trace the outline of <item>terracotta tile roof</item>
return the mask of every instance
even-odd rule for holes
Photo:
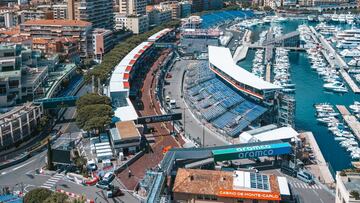
[[[233,189],[233,173],[231,172],[220,171],[210,170],[188,169],[184,169],[180,168],[177,173],[173,189],[173,192],[184,193],[213,195],[217,194],[220,189],[230,190]]]
[[[213,195],[218,195],[220,190],[234,190],[256,191],[256,189],[248,188],[234,188],[234,172],[224,171],[208,170],[190,169],[186,169],[180,168],[177,172],[173,189],[173,192],[180,193],[194,194]],[[269,175],[270,192],[275,193],[281,193],[277,182],[277,176],[273,175]],[[258,192],[265,192],[259,189]]]
[[[5,30],[0,30],[0,34],[13,35],[20,34],[20,29],[18,25],[17,27]]]
[[[84,27],[93,25],[89,22],[80,20],[65,20],[55,19],[47,20],[41,19],[39,20],[29,20],[22,24],[27,25],[43,25],[66,26],[77,26]]]
[[[49,43],[49,40],[48,39],[40,38],[33,38],[32,41],[34,44],[45,44]]]

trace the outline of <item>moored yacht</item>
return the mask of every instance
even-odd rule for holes
[[[329,90],[336,92],[344,92],[342,93],[348,92],[348,90],[344,84],[344,83],[336,81],[335,82],[329,83],[327,83],[323,85],[324,89]]]

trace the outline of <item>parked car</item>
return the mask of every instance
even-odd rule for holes
[[[96,182],[96,187],[106,190],[110,190],[113,186],[106,181],[101,180],[101,182],[100,180],[97,184]]]
[[[109,185],[115,178],[115,176],[113,172],[107,172],[102,178],[102,180],[107,182]]]
[[[96,171],[98,167],[97,166],[94,160],[93,159],[89,159],[91,160],[88,160],[87,165],[87,170],[90,171]]]
[[[312,175],[309,173],[305,171],[299,171],[297,174],[297,178],[301,180],[306,183],[310,184],[314,184],[315,182]]]

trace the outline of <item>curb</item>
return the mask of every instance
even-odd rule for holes
[[[67,192],[61,189],[59,189],[55,191],[57,191],[57,192],[65,194],[70,197],[75,198],[77,198],[80,199],[84,197],[81,195],[76,194],[71,192]],[[94,200],[86,199],[86,201],[84,202],[89,203],[95,203],[95,202]]]

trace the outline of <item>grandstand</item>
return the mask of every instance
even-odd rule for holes
[[[114,115],[118,120],[123,121],[134,120],[138,118],[138,116],[132,103],[130,98],[135,98],[140,90],[143,82],[138,80],[140,74],[145,75],[147,72],[147,68],[152,59],[156,58],[156,51],[153,47],[153,44],[160,41],[165,41],[172,37],[172,29],[167,28],[160,31],[149,37],[147,41],[141,43],[137,46],[124,57],[114,68],[114,70],[111,75],[109,85],[109,89],[108,93],[111,99],[114,110]]]
[[[261,102],[265,102],[271,105],[274,103],[276,92],[283,87],[267,82],[251,73],[234,63],[232,57],[231,53],[229,49],[224,47],[209,46],[209,66],[210,70],[214,72],[218,76],[224,80],[228,84],[240,91],[254,100]]]
[[[261,106],[246,100],[239,92],[228,86],[209,69],[207,61],[199,61],[199,67],[190,68],[186,75],[187,78],[185,82],[185,98],[190,107],[195,111],[195,113],[200,119],[205,120],[214,126],[221,133],[232,137],[236,137],[245,129],[267,111],[267,109]]]

